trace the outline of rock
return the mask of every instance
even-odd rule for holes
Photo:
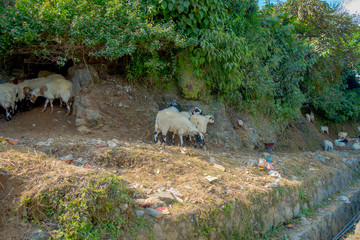
[[[51,235],[48,233],[41,230],[36,230],[36,231],[30,234],[29,237],[32,240],[46,240],[53,239]]]
[[[214,157],[210,157],[209,161],[211,162],[215,162],[216,161]]]
[[[282,178],[279,172],[274,170],[270,170],[268,173],[269,176],[277,177],[278,178]]]
[[[116,143],[110,140],[108,140],[107,143],[109,147],[114,148],[118,146]]]
[[[159,218],[163,217],[164,214],[161,212],[155,209],[150,208],[146,208],[144,212],[148,215],[154,218]]]
[[[175,202],[176,199],[174,197],[171,193],[167,192],[159,192],[157,193],[150,196],[150,197],[154,196],[157,197],[163,201],[164,201],[168,204],[170,204],[174,202]]]
[[[160,199],[158,196],[152,196],[148,198],[144,201],[147,203],[152,205],[150,206],[166,206],[166,202],[161,200]],[[174,202],[171,200],[172,201],[167,201],[170,203]]]
[[[80,133],[87,134],[88,134],[92,132],[92,131],[85,126],[81,126],[77,129]]]
[[[217,164],[214,164],[214,167],[224,172],[225,172],[225,167],[222,166]]]
[[[183,197],[183,195],[176,189],[172,187],[171,187],[169,191],[174,195],[178,197]]]
[[[49,146],[53,143],[53,139],[49,138],[51,139],[49,139],[46,141],[42,141],[37,143],[36,145],[41,146]]]
[[[218,180],[218,177],[213,177],[209,175],[205,177],[210,183],[215,181]]]
[[[66,160],[70,160],[74,159],[74,158],[72,154],[67,155],[59,158],[61,159],[59,160],[65,161]]]
[[[55,73],[45,70],[41,70],[40,72],[39,70],[38,77],[39,78],[46,77]]]
[[[146,213],[142,210],[135,210],[135,214],[139,217],[141,217]]]
[[[116,144],[120,144],[120,141],[114,138],[115,139],[110,140]]]
[[[320,154],[315,154],[314,157],[314,159],[318,160],[323,163],[325,163],[325,158]]]
[[[78,118],[75,120],[75,125],[78,126],[85,125],[86,123],[86,121],[84,119]]]
[[[344,203],[350,204],[351,203],[347,197],[343,195],[343,196],[338,197],[337,199],[346,202]]]
[[[206,89],[206,84],[205,82],[201,80],[201,76],[199,77],[195,76],[193,67],[190,59],[188,59],[187,54],[185,51],[184,53],[180,53],[178,56],[179,70],[181,76],[180,77],[179,86],[185,98],[190,99],[199,99],[203,98],[208,95],[209,95],[209,93]]]
[[[84,125],[89,122],[92,126],[98,126],[102,124],[103,119],[98,108],[96,104],[92,104],[89,98],[85,96],[78,95],[75,100],[73,113],[75,114],[77,119],[81,119],[83,120],[79,120],[79,124]]]
[[[94,67],[90,65],[80,64],[69,68],[68,72],[68,76],[71,80],[73,83],[73,91],[74,95],[78,95],[80,92],[85,93],[86,93],[93,87],[95,82],[100,80],[99,79],[98,74]]]

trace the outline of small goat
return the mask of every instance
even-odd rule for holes
[[[326,133],[328,135],[329,134],[329,130],[327,126],[320,126],[320,130],[322,133]]]
[[[346,132],[339,132],[338,134],[339,138],[344,139],[348,136],[348,133]]]
[[[324,140],[324,143],[325,151],[328,151],[333,150],[333,143],[332,142],[328,140]]]

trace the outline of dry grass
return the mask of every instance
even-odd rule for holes
[[[56,157],[50,157],[41,152],[46,147],[36,150],[18,146],[0,146],[0,172],[12,175],[6,179],[0,177],[0,187],[4,188],[2,197],[0,229],[9,236],[19,236],[18,228],[22,229],[23,237],[35,226],[20,219],[36,220],[41,227],[51,231],[58,227],[50,217],[46,210],[50,206],[56,209],[59,205],[41,201],[40,197],[50,193],[48,200],[55,201],[67,195],[77,196],[81,193],[80,189],[88,189],[91,182],[107,176],[111,176],[122,181],[124,189],[136,189],[128,196],[132,199],[145,198],[160,189],[165,191],[173,187],[183,194],[184,203],[172,204],[171,211],[173,218],[191,213],[217,208],[227,202],[240,201],[247,205],[251,204],[254,193],[266,194],[274,190],[268,186],[278,178],[268,176],[267,170],[260,170],[255,163],[260,156],[256,153],[233,154],[229,153],[219,153],[190,148],[168,147],[161,145],[151,145],[138,142],[128,144],[122,143],[120,147],[113,149],[106,147],[100,148],[82,143],[69,145],[67,140],[57,141],[53,147],[59,149],[58,156],[72,153],[77,156],[87,156],[88,162],[92,168],[88,169],[63,162]],[[279,179],[280,186],[287,188],[297,188],[301,185],[306,187],[315,181],[346,167],[341,157],[337,153],[320,152],[325,158],[325,164],[315,159],[313,153],[279,153],[272,156],[275,163],[275,169],[280,172],[283,178]],[[219,178],[215,181],[210,183],[205,177],[209,175]],[[224,167],[224,172],[213,165],[218,164]],[[209,161],[210,157],[216,159],[215,163]]]

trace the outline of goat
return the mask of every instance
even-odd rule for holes
[[[320,126],[320,130],[322,133],[326,133],[328,135],[329,134],[329,130],[327,126]]]
[[[64,103],[65,101],[67,108],[67,115],[70,115],[71,108],[73,95],[72,88],[72,82],[69,81],[65,79],[60,78],[51,81],[47,83],[43,86],[34,90],[34,91],[30,92],[31,98],[30,97],[31,102],[35,102],[37,97],[39,96],[43,96],[47,99],[44,106],[43,111],[43,113],[46,109],[48,103],[50,102],[51,108],[51,113],[53,113],[53,100],[57,98],[61,98]]]
[[[333,150],[333,143],[332,142],[328,140],[324,140],[324,143],[325,151],[328,151]]]

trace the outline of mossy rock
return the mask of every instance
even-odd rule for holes
[[[194,67],[193,67],[189,58],[187,58],[185,52],[178,57],[179,68],[178,72],[180,73],[180,78],[178,82],[178,85],[184,97],[184,98],[189,99],[196,100],[203,99],[207,96],[209,96],[209,92],[207,89],[205,82],[202,81],[201,77],[196,77],[194,74]]]

